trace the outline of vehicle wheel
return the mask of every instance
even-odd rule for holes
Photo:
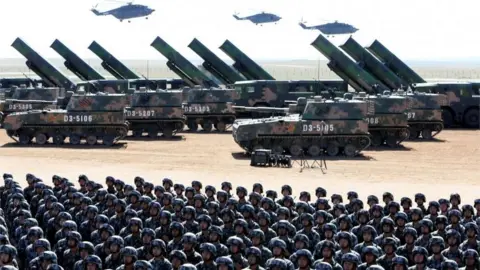
[[[444,127],[449,128],[453,126],[454,124],[454,119],[452,113],[447,109],[443,109],[442,112],[442,116]]]
[[[479,110],[478,108],[471,108],[465,113],[463,121],[466,128],[479,128],[480,125]]]
[[[277,154],[279,155],[283,154],[284,150],[284,148],[280,145],[274,145],[271,150],[273,154]]]
[[[344,154],[348,157],[352,157],[356,156],[357,152],[357,147],[355,145],[351,144],[347,144],[344,148]]]
[[[225,122],[221,121],[219,121],[215,126],[216,130],[219,132],[225,132],[226,130],[226,126]]]
[[[32,139],[29,135],[24,134],[20,134],[19,137],[19,143],[23,145],[26,145],[30,143]]]
[[[35,137],[36,144],[41,145],[42,145],[46,144],[48,140],[47,136],[43,133],[38,133]]]
[[[165,127],[162,132],[163,133],[163,137],[167,138],[168,139],[172,138],[173,136],[173,129],[170,127]]]
[[[316,157],[320,155],[322,150],[318,145],[311,145],[308,149],[308,154],[313,157]]]
[[[389,147],[394,148],[398,146],[397,142],[397,138],[393,136],[388,136],[386,140],[386,143]]]
[[[105,135],[103,138],[103,144],[107,146],[111,146],[113,145],[115,141],[115,137],[112,135]]]
[[[187,124],[188,127],[191,132],[194,132],[198,131],[198,123],[197,125],[196,121],[189,121]]]
[[[143,133],[143,130],[139,129],[135,130],[133,130],[132,133],[133,137],[138,138],[142,137]]]
[[[381,134],[379,133],[374,133],[373,135],[372,133],[371,144],[374,147],[378,147],[382,145],[384,141],[384,140]]]
[[[79,145],[81,142],[81,137],[79,135],[73,134],[69,137],[69,140],[70,144],[75,145]]]
[[[298,144],[294,144],[289,147],[289,151],[292,156],[295,157],[301,156],[303,152],[303,148]]]
[[[149,138],[153,138],[151,139],[157,138],[158,134],[158,130],[156,129],[152,129],[148,131],[148,134]]]
[[[90,145],[95,145],[97,142],[97,136],[93,135],[88,135],[86,139],[87,144]]]
[[[339,154],[340,150],[338,145],[334,143],[329,143],[327,147],[326,151],[329,156],[337,156]]]
[[[55,134],[53,137],[53,143],[56,145],[62,145],[64,143],[65,137],[61,134]]]
[[[203,131],[207,132],[211,132],[213,128],[213,125],[211,121],[207,120],[208,121],[203,122],[201,126],[202,126]]]
[[[419,138],[421,132],[416,130],[410,130],[409,137],[410,140],[414,140],[418,138]]]
[[[421,131],[422,137],[423,139],[427,140],[431,140],[433,138],[432,133],[433,132],[429,129],[425,129]]]

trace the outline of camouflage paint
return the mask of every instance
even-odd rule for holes
[[[184,57],[169,45],[169,44],[159,37],[157,37],[150,45],[162,54],[162,55],[168,59],[167,66],[179,76],[186,81],[190,82],[191,86],[199,85],[205,87],[218,87],[218,85],[211,80],[203,73]]]
[[[299,98],[296,104],[290,104],[288,111],[298,112],[300,108],[304,108],[301,114],[295,113],[286,116],[236,121],[233,126],[233,136],[236,143],[250,153],[258,147],[266,147],[277,153],[286,151],[295,156],[299,156],[302,150],[313,156],[320,155],[325,149],[329,155],[336,155],[343,150],[347,156],[354,156],[370,145],[368,126],[365,118],[373,114],[373,106],[369,102],[336,98],[335,100],[325,100],[319,97],[312,99]]]

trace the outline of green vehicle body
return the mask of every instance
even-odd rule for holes
[[[57,105],[63,109],[32,110],[24,112],[12,113],[6,117],[3,124],[4,128],[9,136],[22,145],[30,144],[34,138],[35,144],[42,145],[47,143],[51,137],[54,145],[62,145],[67,137],[71,145],[79,145],[84,138],[88,145],[96,145],[100,139],[104,145],[111,146],[127,135],[128,129],[128,125],[125,119],[124,109],[128,103],[128,98],[126,95],[101,93],[93,94],[75,93],[68,91],[66,97],[57,99]]]
[[[442,111],[441,107],[446,104],[446,96],[441,94],[421,93],[409,91],[398,90],[391,95],[406,97],[409,101],[409,109],[407,113],[409,128],[409,139],[417,139],[421,136],[424,140],[430,140],[441,132],[443,128]]]
[[[6,99],[0,101],[0,124],[4,119],[4,117],[12,113],[33,110],[41,110],[51,108],[56,108],[56,103],[57,99],[63,91],[63,89],[57,88],[28,88],[22,86],[21,88],[13,87],[9,89],[5,89],[5,93]]]
[[[380,60],[400,78],[408,83],[412,90],[419,92],[443,94],[447,96],[447,100],[446,104],[442,106],[442,116],[445,127],[452,127],[457,125],[468,128],[480,128],[480,122],[479,112],[480,108],[480,83],[476,82],[428,82],[419,75],[376,39],[370,46],[365,48]]]
[[[190,131],[197,131],[200,124],[204,132],[211,132],[214,128],[219,132],[225,132],[229,126],[233,124],[236,118],[235,110],[233,108],[233,103],[237,98],[237,92],[232,89],[213,89],[183,88],[184,96],[183,109],[184,113],[187,118],[187,125]]]
[[[372,142],[370,146],[377,147],[385,144],[390,147],[396,147],[409,137],[408,115],[409,105],[409,101],[405,96],[391,95],[389,91],[385,91],[384,94],[372,95],[367,95],[364,91],[354,95],[352,94],[345,94],[346,96],[350,95],[356,100],[371,101],[374,105],[374,115],[367,117],[366,119],[368,123]]]
[[[337,98],[333,100],[326,100],[319,96],[313,99],[299,98],[296,104],[290,104],[288,108],[282,109],[290,113],[286,116],[280,116],[261,119],[238,120],[233,124],[232,133],[235,142],[249,153],[259,148],[271,149],[275,153],[280,154],[286,152],[294,156],[299,156],[303,153],[316,157],[325,152],[331,156],[335,156],[343,152],[346,156],[353,157],[369,146],[371,142],[368,124],[365,119],[374,113],[372,103],[359,100],[352,100]],[[249,107],[244,110],[266,110],[269,108],[261,108]],[[274,110],[282,110],[279,108],[270,108]]]
[[[185,123],[185,118],[182,109],[183,91],[167,91],[159,90],[155,91],[151,90],[141,90],[139,91],[135,91],[129,96],[130,100],[130,104],[125,111],[126,118],[132,131],[134,137],[139,137],[143,136],[143,133],[147,133],[150,138],[156,138],[160,132],[162,136],[166,138],[170,138],[179,131],[183,130]]]

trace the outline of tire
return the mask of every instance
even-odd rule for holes
[[[38,133],[37,135],[36,133],[35,140],[36,144],[40,145],[44,145],[45,144],[48,142],[48,136],[47,138],[46,134],[42,133]]]
[[[464,117],[463,122],[465,127],[470,128],[479,128],[480,125],[479,110],[478,108],[470,108],[464,115]]]
[[[93,135],[88,135],[86,139],[87,144],[89,145],[93,145],[97,144],[97,136]]]

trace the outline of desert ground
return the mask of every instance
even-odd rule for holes
[[[417,192],[424,192],[429,200],[447,197],[454,192],[460,193],[464,202],[471,202],[480,195],[477,189],[480,178],[479,166],[480,162],[480,131],[446,130],[438,135],[438,140],[429,142],[405,142],[404,147],[394,151],[389,150],[365,151],[363,156],[351,159],[326,160],[327,169],[314,168],[301,170],[299,164],[294,163],[293,168],[265,168],[251,167],[247,158],[233,140],[231,134],[201,133],[182,133],[178,140],[124,140],[118,147],[108,148],[101,146],[89,149],[65,146],[61,148],[50,146],[16,146],[8,136],[0,129],[0,161],[2,171],[12,173],[21,182],[28,171],[48,182],[53,174],[58,174],[75,181],[79,174],[86,174],[93,180],[103,183],[106,176],[112,175],[132,184],[135,176],[139,175],[158,185],[164,177],[169,177],[175,182],[179,182],[189,185],[192,180],[198,180],[218,187],[222,181],[231,181],[234,186],[243,185],[250,191],[254,182],[263,183],[265,190],[272,189],[279,190],[283,184],[291,185],[296,196],[305,189],[313,194],[316,187],[321,186],[327,189],[329,196],[334,193],[346,194],[349,190],[356,190],[364,200],[370,193],[379,196],[386,191],[393,192],[398,199],[402,196],[412,196]]]

